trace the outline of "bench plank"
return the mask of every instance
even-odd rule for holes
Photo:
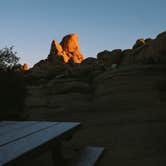
[[[14,130],[18,130],[27,126],[30,126],[35,124],[36,123],[38,122],[29,122],[25,123],[23,122],[13,123],[7,124],[5,125],[3,122],[0,122],[0,125],[2,123],[3,124],[4,124],[4,125],[0,127],[0,136],[4,135],[4,134],[12,132]]]
[[[17,122],[13,121],[1,121],[0,123],[0,127],[5,127],[3,126],[11,125]]]
[[[39,123],[34,122],[34,123],[25,124],[27,123],[21,124],[23,123],[21,123],[18,125],[23,127],[17,128],[17,130],[12,129],[11,131],[2,135],[0,135],[0,146],[4,146],[3,145],[14,141],[23,137],[25,137],[32,134],[36,132],[38,132],[52,126],[59,123],[55,122],[37,122]]]
[[[54,125],[48,128],[44,129],[39,132],[36,132],[32,134],[27,136],[4,145],[0,147],[0,165],[2,165],[9,162],[30,151],[56,138],[58,138],[69,131],[79,126],[81,124],[79,123],[65,122],[61,122],[56,125]]]
[[[94,166],[99,158],[100,158],[104,151],[104,148],[102,147],[87,147],[85,148],[79,152],[71,162],[69,165],[70,166]]]

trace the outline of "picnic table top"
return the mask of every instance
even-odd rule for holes
[[[3,165],[21,156],[42,145],[43,145],[52,140],[55,140],[71,131],[78,127],[81,123],[73,122],[53,122],[33,121],[24,121],[20,122],[14,121],[1,121],[0,124],[0,165]]]

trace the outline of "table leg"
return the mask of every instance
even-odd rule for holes
[[[52,155],[55,166],[65,166],[66,164],[65,160],[62,153],[62,144],[59,140],[59,142],[53,145],[51,149],[52,153]]]

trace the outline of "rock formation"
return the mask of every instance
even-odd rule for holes
[[[48,55],[47,59],[42,60],[35,64],[31,70],[30,71],[32,75],[53,75],[59,75],[69,72],[66,70],[70,70],[70,66],[80,64],[83,60],[84,58],[82,54],[81,53],[77,34],[69,34],[63,38],[60,44],[55,40],[52,41],[49,55]]]
[[[80,47],[79,45],[78,38],[77,34],[70,34],[66,36],[62,39],[62,40],[60,44],[56,41],[54,39],[51,45],[50,53],[48,57],[48,60],[53,61],[51,60],[55,59],[55,57],[59,56],[63,57],[64,62],[66,63],[70,60],[71,60],[75,63],[81,63],[83,60],[84,59],[83,56],[80,51]]]
[[[157,64],[165,64],[166,62],[166,32],[164,32],[160,34],[154,39],[149,39],[151,38],[144,39],[142,38],[137,40],[132,49],[129,49],[121,51],[122,50],[105,51],[98,53],[97,58],[99,63],[103,64],[106,67],[111,67],[112,64],[118,64],[119,67],[123,67],[125,65],[130,65]]]
[[[166,32],[164,32],[160,34],[154,39],[150,39],[150,38],[143,40],[145,39],[138,39],[134,45],[132,50],[131,50],[129,54],[125,55],[128,56],[126,60],[125,58],[125,61],[128,61],[128,65],[139,64],[161,64],[166,63]],[[122,62],[123,64],[123,61]]]
[[[144,45],[145,45],[145,41],[142,37],[141,39],[138,39],[135,44],[134,43],[133,49],[135,49]]]
[[[166,47],[165,45],[166,41],[166,32],[160,34],[154,39],[149,38],[145,39],[142,38],[137,40],[132,49],[120,50],[122,49],[117,49],[110,51],[106,50],[101,52],[97,54],[97,58],[90,57],[84,60],[79,48],[78,37],[76,34],[70,34],[64,37],[60,43],[60,45],[57,41],[53,40],[51,46],[50,52],[47,59],[39,61],[30,71],[33,75],[37,75],[39,77],[44,76],[42,77],[53,76],[53,75],[58,77],[61,76],[79,76],[87,74],[93,76],[102,72],[112,70],[119,68],[127,67],[135,65],[156,64],[162,64],[166,62],[166,55],[165,57]]]
[[[82,61],[79,65],[65,62],[76,62],[73,56],[79,52],[78,46],[75,41],[77,41],[75,35],[72,39],[66,36],[59,45],[56,41],[53,41],[48,59],[38,63],[39,68],[43,68],[43,73],[39,70],[30,83],[28,82],[32,76],[32,72],[27,79],[27,96],[25,104],[25,110],[29,116],[29,120],[71,121],[79,121],[83,123],[83,129],[71,140],[80,147],[87,145],[94,144],[106,147],[109,158],[105,165],[134,165],[140,165],[144,166],[151,165],[158,165],[158,161],[164,165],[166,164],[165,155],[166,123],[166,64],[166,32],[158,35],[156,39],[142,39],[137,40],[132,49],[107,51],[100,52],[96,58],[88,58]],[[52,74],[48,68],[54,66]],[[114,68],[114,63],[118,66]],[[64,60],[67,56],[68,60]]]
[[[28,64],[25,63],[23,66],[23,70],[26,71],[29,69]]]
[[[55,40],[53,40],[51,45],[50,54],[48,56],[48,60],[53,63],[55,63],[55,61],[59,61],[60,62],[61,60],[61,63],[66,63],[68,62],[70,58],[69,58],[64,50],[63,50],[61,45]]]
[[[157,36],[158,37],[152,40],[147,40],[146,39],[147,43],[145,42],[144,46],[139,50],[141,51],[135,52],[133,53],[134,59],[134,63],[149,64],[159,64],[164,63],[165,65],[166,61],[166,32],[164,33],[162,33]]]
[[[110,67],[114,64],[119,65],[121,63],[122,55],[122,50],[120,49],[114,49],[116,50],[108,51],[106,50],[97,54],[97,58],[99,62],[100,63],[108,67]]]

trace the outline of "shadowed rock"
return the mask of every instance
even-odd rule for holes
[[[135,49],[144,45],[145,43],[145,41],[142,37],[141,39],[138,39],[135,44],[134,43],[133,49]]]
[[[112,65],[116,65],[114,64],[118,65],[120,64],[122,57],[122,53],[121,49],[114,49],[116,50],[108,51],[106,50],[97,54],[97,58],[99,63],[100,64],[104,65],[106,68],[110,67],[111,69]]]
[[[86,58],[86,59],[82,61],[81,65],[92,65],[97,63],[97,59],[92,57],[90,57]]]
[[[166,32],[162,32],[164,33],[159,34],[156,39],[149,39],[145,41],[147,41],[143,47],[138,51],[137,52],[133,52],[133,55],[134,59],[133,63],[142,64],[153,64],[166,63]]]

